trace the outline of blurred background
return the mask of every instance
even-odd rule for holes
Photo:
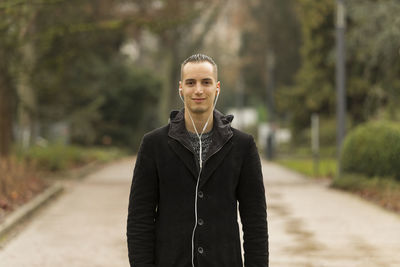
[[[193,53],[206,53],[218,63],[222,92],[216,109],[235,115],[233,126],[253,134],[264,157],[311,176],[334,179],[343,168],[348,180],[336,180],[337,186],[354,189],[354,181],[366,181],[370,187],[371,177],[389,177],[391,188],[398,186],[400,154],[400,2],[396,0],[355,0],[349,1],[315,0],[196,0],[190,1],[168,0],[0,0],[0,205],[3,212],[30,198],[46,186],[41,173],[53,173],[84,165],[93,161],[107,161],[136,152],[144,133],[167,123],[169,112],[182,106],[177,94],[181,62]],[[339,136],[338,101],[346,108],[342,122],[347,138],[343,141]],[[337,47],[339,41],[345,45],[345,61],[340,65]],[[345,85],[344,98],[336,95],[341,83]]]

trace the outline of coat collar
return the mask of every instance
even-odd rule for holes
[[[231,145],[229,141],[233,135],[230,124],[233,119],[233,115],[225,115],[214,108],[213,115],[213,129],[212,142],[207,155],[204,161],[205,164],[203,169],[202,178],[204,175],[204,183],[211,174],[223,159],[226,154],[230,149]],[[185,164],[190,170],[196,179],[199,168],[198,163],[195,162],[194,151],[189,141],[185,123],[184,115],[185,109],[183,108],[179,111],[175,110],[171,112],[168,135],[176,141],[180,143],[183,146],[170,142],[171,146]]]
[[[213,126],[212,145],[209,149],[209,152],[207,157],[213,155],[217,151],[231,138],[233,134],[230,125],[233,119],[233,115],[223,115],[219,110],[214,109],[213,114]],[[193,152],[193,150],[189,141],[185,124],[184,114],[185,110],[183,107],[180,111],[176,110],[172,111],[170,115],[170,125],[168,133],[169,136],[179,141],[183,145]]]

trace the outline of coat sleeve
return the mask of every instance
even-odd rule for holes
[[[245,155],[243,164],[241,169],[238,187],[238,193],[239,209],[242,225],[243,232],[244,262],[244,267],[267,267],[269,263],[268,238],[267,213],[266,209],[265,188],[264,190],[263,178],[260,159],[253,137],[250,137],[247,152]]]
[[[127,241],[130,266],[135,267],[155,267],[154,251],[155,245],[155,219],[158,200],[158,178],[155,163],[148,148],[146,137],[144,137],[140,146],[135,165],[130,192],[128,209],[127,228]]]

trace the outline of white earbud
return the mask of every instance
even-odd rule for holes
[[[179,90],[179,96],[183,103],[184,103],[184,99],[183,99],[182,95],[181,91],[182,93],[182,89],[180,87]]]

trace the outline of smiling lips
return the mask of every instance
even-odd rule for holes
[[[204,101],[206,99],[204,98],[192,98],[192,100],[196,103],[200,103]]]

